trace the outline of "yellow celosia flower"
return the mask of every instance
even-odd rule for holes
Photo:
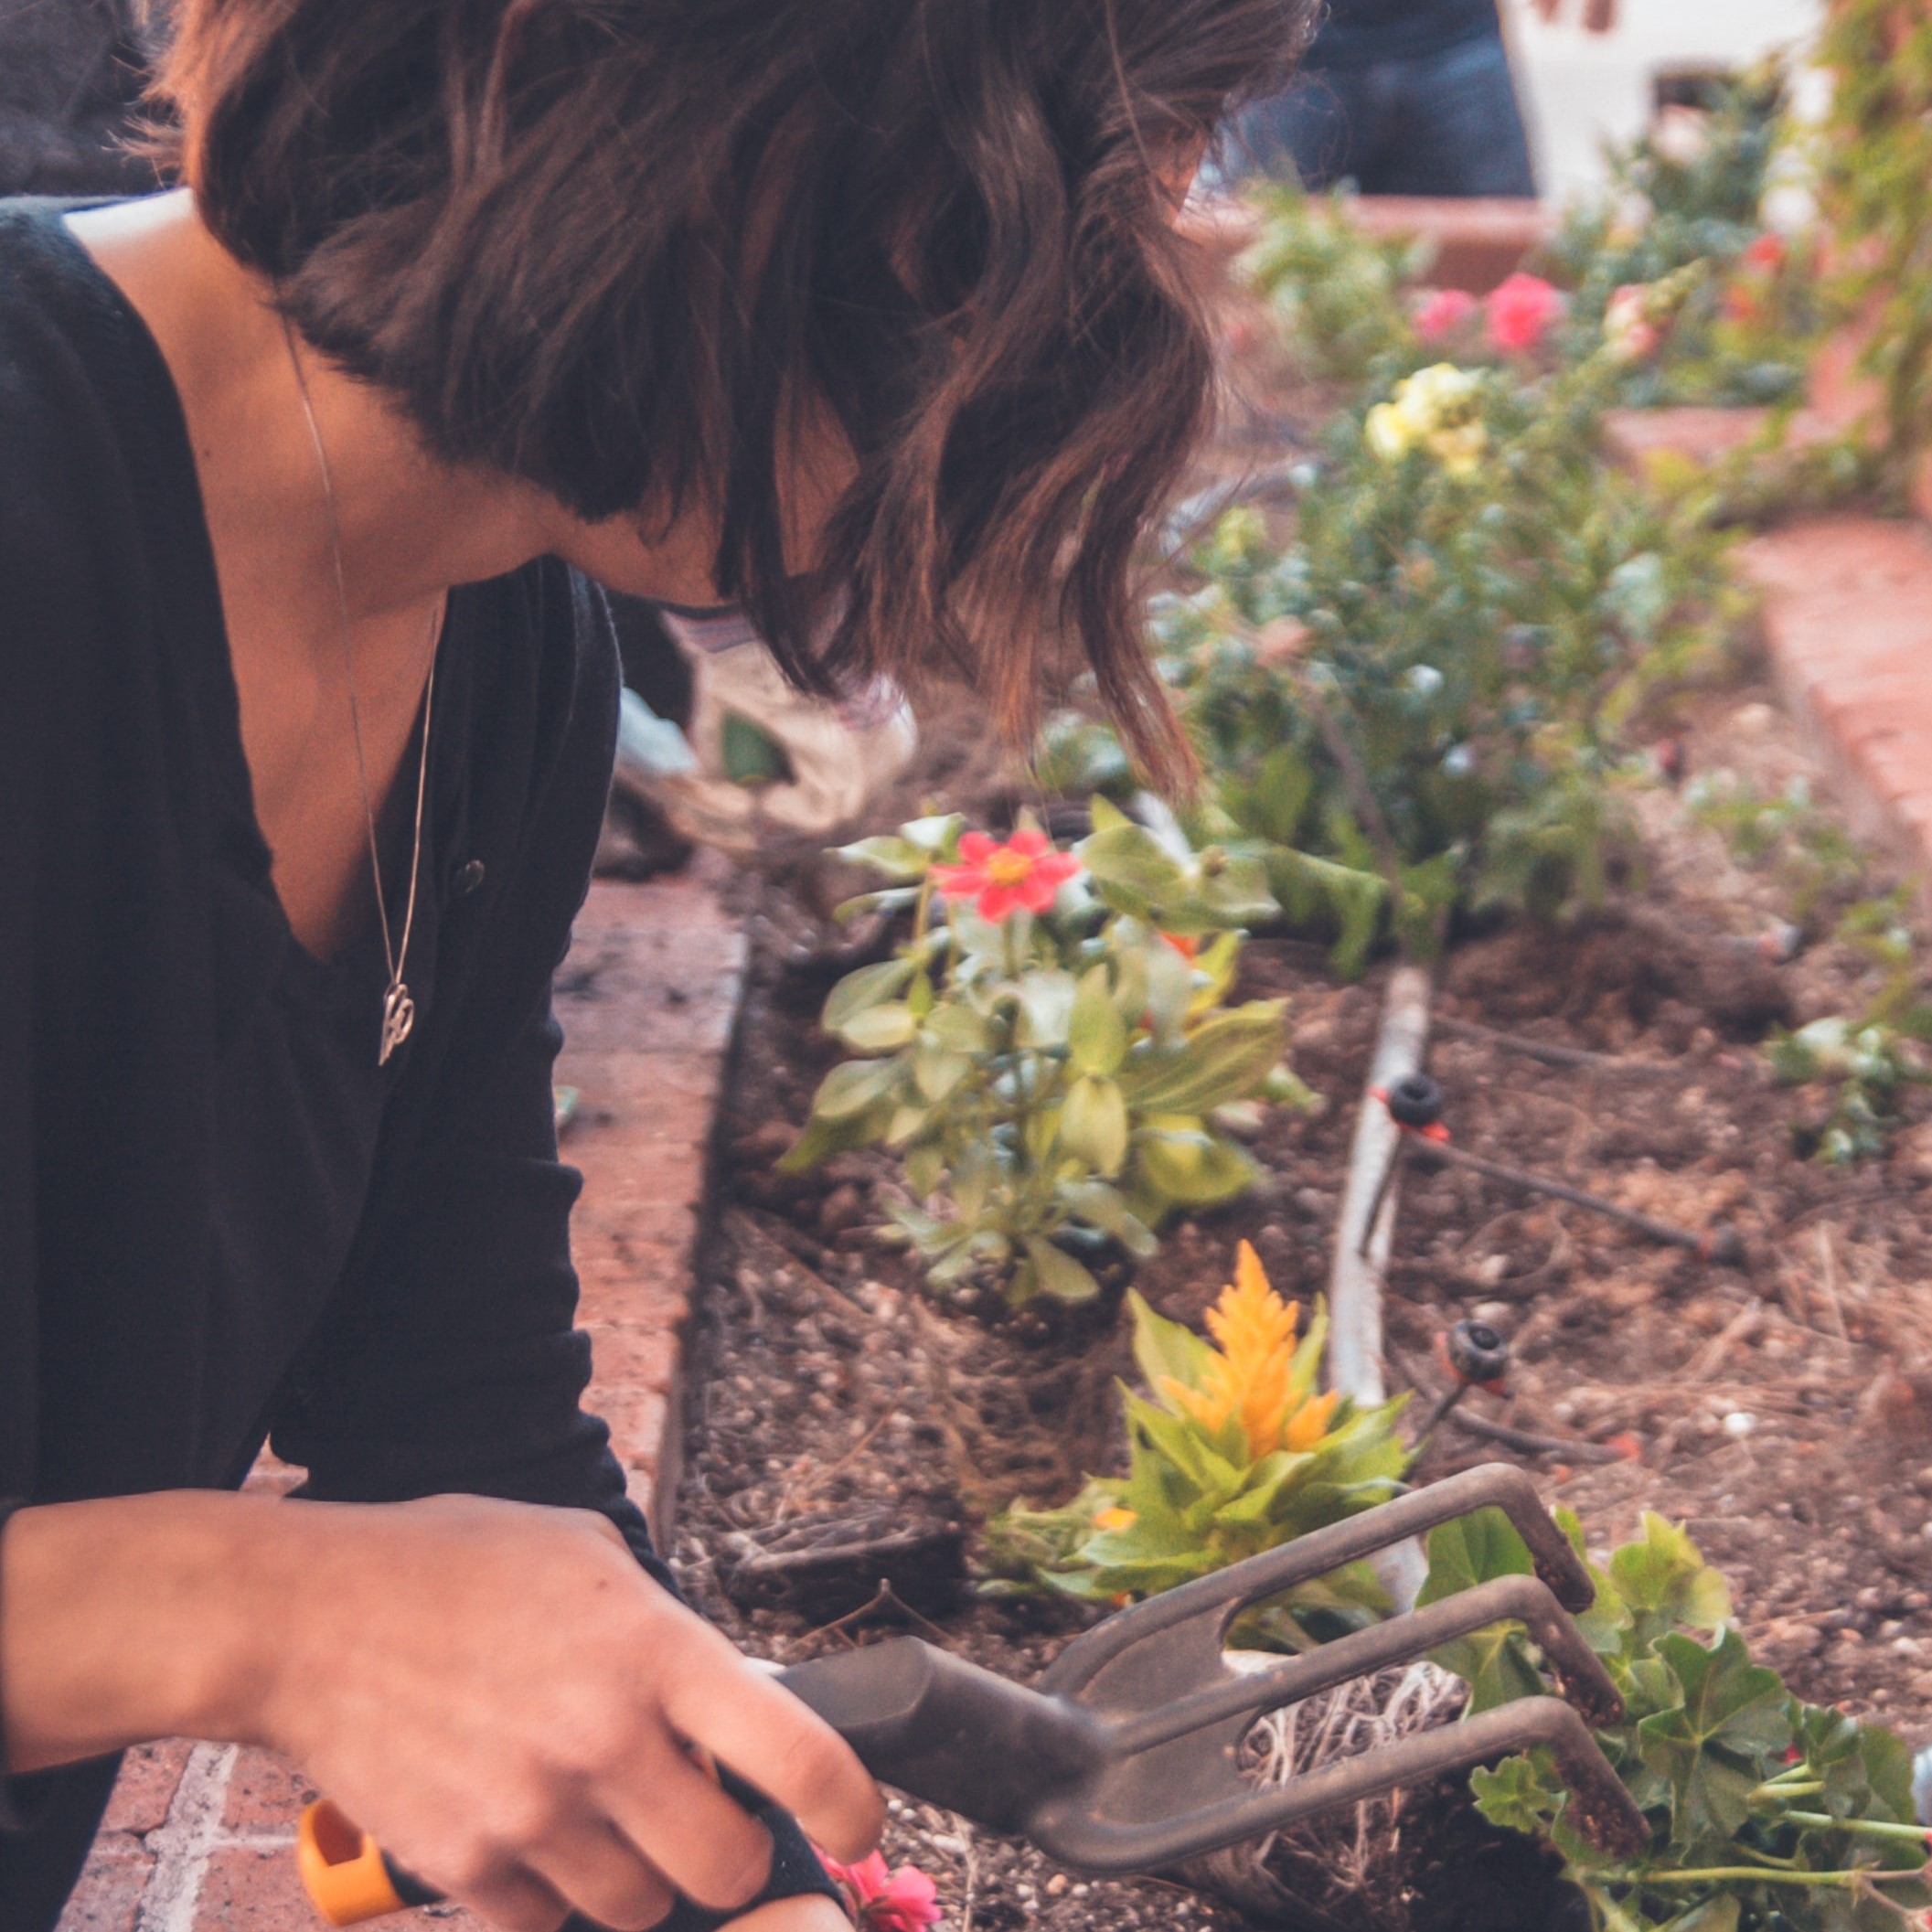
[[[1244,1241],[1238,1250],[1235,1279],[1208,1312],[1207,1324],[1219,1348],[1210,1360],[1198,1386],[1190,1388],[1169,1377],[1164,1390],[1209,1431],[1219,1431],[1232,1419],[1238,1419],[1251,1460],[1284,1449],[1298,1453],[1316,1447],[1327,1431],[1340,1395],[1302,1396],[1291,1383],[1299,1305],[1286,1302],[1273,1290],[1252,1246]]]
[[[1132,1528],[1137,1521],[1137,1512],[1125,1507],[1111,1506],[1098,1510],[1094,1519],[1094,1528],[1104,1532],[1123,1531]]]

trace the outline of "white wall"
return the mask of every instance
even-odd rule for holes
[[[1659,67],[1708,62],[1741,66],[1776,48],[1803,43],[1821,15],[1821,0],[1621,0],[1622,23],[1610,36],[1588,36],[1574,25],[1546,26],[1535,17],[1527,0],[1501,0],[1543,191],[1560,199],[1601,179],[1600,145],[1605,139],[1624,140],[1641,131],[1649,113],[1651,76]],[[1576,0],[1569,0],[1564,11],[1573,17],[1580,10]]]

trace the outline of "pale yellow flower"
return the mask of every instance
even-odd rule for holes
[[[1487,449],[1487,431],[1480,415],[1481,379],[1448,362],[1421,369],[1398,384],[1390,401],[1373,406],[1365,421],[1364,434],[1371,449],[1382,462],[1396,463],[1416,446],[1424,447],[1452,475],[1464,477],[1474,470]]]

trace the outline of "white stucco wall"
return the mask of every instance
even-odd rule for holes
[[[1561,197],[1600,178],[1599,148],[1604,139],[1624,140],[1642,129],[1648,114],[1651,75],[1660,67],[1709,62],[1742,65],[1773,48],[1803,42],[1816,27],[1823,0],[1621,0],[1622,20],[1617,32],[1597,37],[1573,25],[1545,26],[1533,16],[1528,0],[1501,0],[1544,192]],[[1569,0],[1565,11],[1573,16],[1579,11],[1577,0]]]

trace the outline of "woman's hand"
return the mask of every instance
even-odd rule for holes
[[[881,1821],[878,1792],[838,1735],[641,1572],[607,1521],[591,1514],[460,1498],[375,1507],[172,1495],[22,1510],[2,1542],[0,1661],[12,1768],[58,1763],[167,1732],[264,1744],[287,1753],[402,1865],[512,1932],[551,1932],[572,1908],[619,1932],[654,1924],[678,1892],[727,1911],[754,1897],[768,1876],[769,1838],[693,1757],[713,1756],[797,1815],[810,1834],[840,1859],[869,1851]],[[812,1932],[842,1917],[823,1899],[751,1914],[745,1932]]]
[[[284,1663],[264,1698],[262,1737],[290,1755],[405,1867],[514,1932],[552,1932],[569,1906],[619,1932],[649,1926],[671,1905],[673,1887],[704,1905],[725,1910],[753,1898],[769,1875],[769,1837],[692,1756],[713,1756],[797,1814],[808,1832],[841,1858],[872,1844],[881,1815],[875,1788],[838,1735],[642,1573],[603,1519],[462,1497],[372,1510],[292,1505],[318,1521],[301,1539],[309,1584]]]

